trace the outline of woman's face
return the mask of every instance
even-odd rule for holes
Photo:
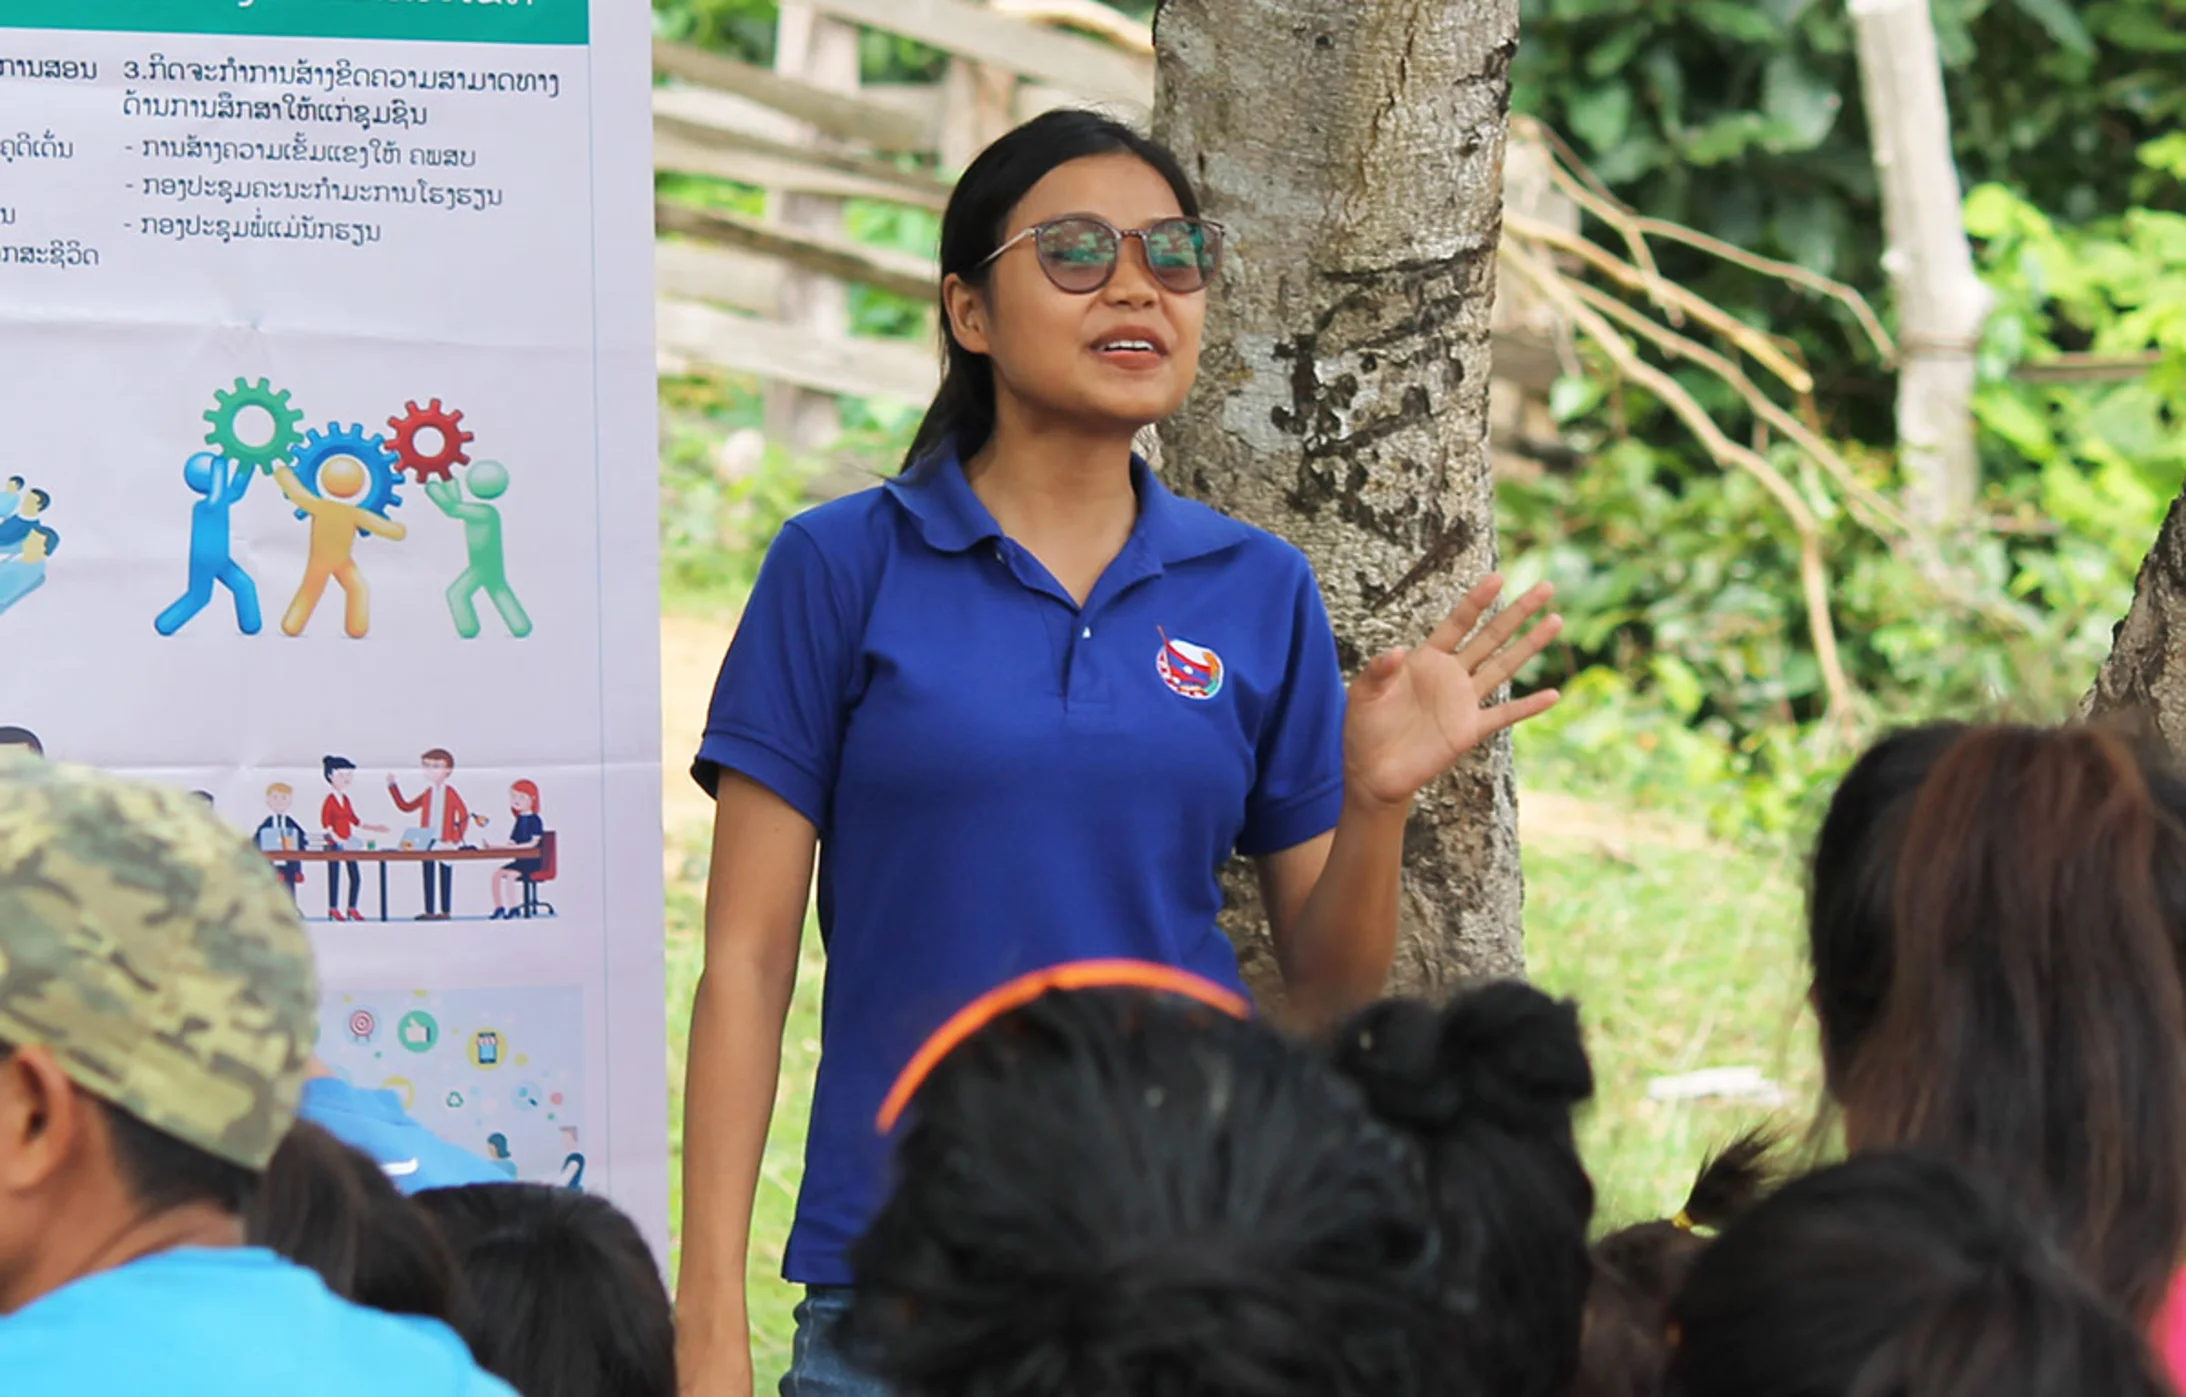
[[[1140,239],[1125,238],[1111,280],[1097,292],[1073,295],[1055,287],[1042,270],[1031,238],[1012,247],[989,265],[983,289],[952,278],[947,299],[954,329],[964,347],[991,358],[999,393],[1042,415],[1089,427],[1131,431],[1166,418],[1184,403],[1197,374],[1206,294],[1170,292],[1152,277]],[[1077,214],[1096,216],[1123,231],[1184,212],[1165,178],[1138,157],[1121,153],[1078,159],[1055,168],[1028,192],[1010,216],[1003,240],[1052,219]],[[1121,352],[1107,347],[1120,340],[1144,340],[1155,352]]]
[[[527,793],[520,789],[512,787],[510,793],[512,813],[521,814],[530,813],[532,803]]]

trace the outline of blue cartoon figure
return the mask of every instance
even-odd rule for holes
[[[190,457],[184,468],[185,483],[201,498],[192,505],[188,563],[188,592],[155,619],[155,629],[163,636],[173,636],[211,601],[215,585],[225,586],[233,596],[239,629],[248,636],[260,632],[262,620],[255,582],[232,558],[231,512],[244,496],[254,472],[270,472],[288,459],[302,439],[298,429],[303,414],[290,406],[290,394],[261,379],[255,385],[238,378],[231,389],[216,391],[214,406],[203,415],[210,428],[203,440],[213,450]],[[257,429],[245,437],[246,422],[255,422]]]
[[[187,593],[155,618],[155,628],[161,636],[173,636],[212,600],[215,584],[226,587],[233,597],[238,627],[245,635],[257,635],[263,624],[255,582],[232,558],[231,511],[246,493],[253,475],[248,468],[207,452],[191,456],[183,469],[186,484],[201,497],[191,507]]]
[[[12,555],[0,554],[0,614],[44,584],[48,559],[59,541],[59,535],[52,528],[41,525],[32,529],[23,540],[20,551]]]
[[[514,1179],[519,1176],[519,1167],[512,1157],[506,1134],[495,1132],[488,1135],[486,1141],[489,1160],[509,1178]]]

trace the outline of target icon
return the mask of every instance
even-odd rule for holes
[[[368,1041],[376,1031],[377,1019],[370,1010],[360,1009],[355,1011],[349,1016],[348,1025],[351,1036],[358,1041]]]

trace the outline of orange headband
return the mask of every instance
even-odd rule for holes
[[[1151,962],[1113,959],[1067,963],[1023,975],[979,996],[937,1029],[905,1066],[879,1110],[875,1126],[881,1134],[889,1133],[935,1066],[964,1041],[998,1017],[1053,990],[1136,987],[1184,996],[1242,1019],[1250,1016],[1250,1005],[1242,996],[1191,972]]]

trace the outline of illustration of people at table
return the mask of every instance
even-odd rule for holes
[[[41,489],[23,487],[19,477],[12,477],[0,491],[0,614],[6,611],[45,584],[48,560],[60,544],[60,536],[43,517],[52,502],[49,493]]]
[[[293,788],[285,783],[274,783],[267,788],[266,797],[269,816],[257,826],[256,835],[259,848],[267,852],[297,850],[306,848],[306,833],[303,826],[289,814],[293,801]],[[276,872],[294,893],[303,880],[303,866],[300,861],[276,864]]]
[[[344,756],[330,755],[323,758],[322,771],[329,790],[322,803],[320,821],[329,849],[358,849],[360,831],[377,834],[390,832],[390,827],[361,820],[349,792],[355,777],[355,763]],[[328,921],[364,921],[357,907],[362,879],[360,862],[354,860],[328,863]],[[344,868],[350,881],[345,913],[342,906],[340,890]]]
[[[523,882],[541,871],[544,861],[540,856],[513,860],[495,871],[493,877],[494,910],[491,920],[505,920],[522,916],[524,909]],[[509,843],[517,847],[531,847],[539,844],[545,832],[540,810],[540,793],[537,784],[525,778],[512,784],[510,791],[513,825]]]
[[[484,826],[487,817],[473,816],[457,791],[448,783],[455,763],[451,752],[437,747],[424,752],[419,761],[427,784],[415,799],[405,796],[392,773],[386,778],[390,795],[401,812],[416,815],[416,832],[439,847],[452,848],[462,847],[473,824]],[[437,861],[422,862],[425,910],[416,920],[433,921],[449,920],[452,914],[453,863]]]

